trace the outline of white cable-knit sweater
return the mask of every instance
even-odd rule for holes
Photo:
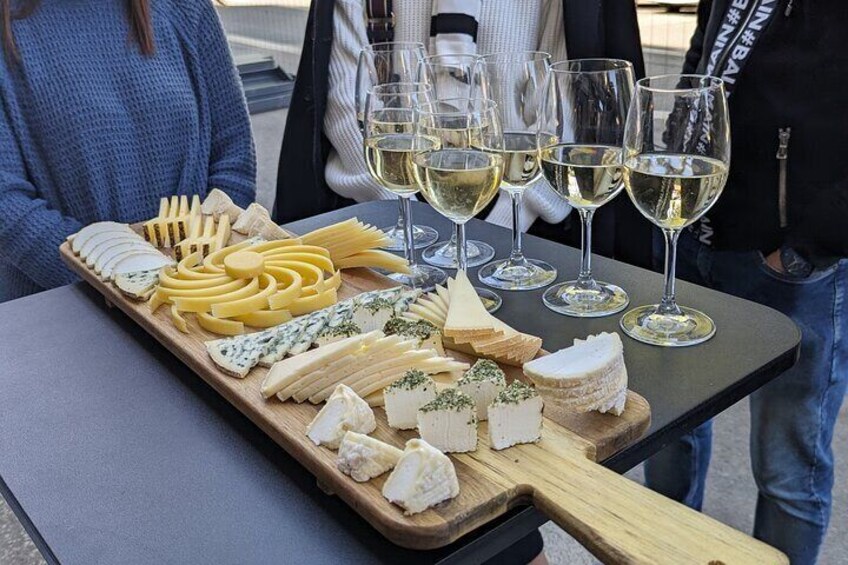
[[[328,185],[340,195],[361,202],[382,199],[394,199],[395,195],[377,184],[368,173],[364,160],[361,134],[355,118],[355,79],[359,52],[367,43],[363,0],[336,0],[334,11],[334,35],[329,67],[328,99],[324,122],[325,133],[334,147],[328,158],[325,174]],[[551,53],[553,61],[564,60],[566,56],[561,0],[482,0],[477,41],[478,54],[512,51],[540,50]],[[394,2],[396,41],[416,41],[428,45],[432,0],[401,0]],[[544,179],[525,191],[521,225],[525,231],[538,216],[548,223],[559,223],[571,209],[553,190]],[[486,220],[507,227],[511,226],[511,203],[508,195],[502,192]]]

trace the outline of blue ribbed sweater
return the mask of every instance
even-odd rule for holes
[[[84,225],[99,220],[140,221],[156,214],[160,197],[175,194],[204,194],[213,187],[221,188],[243,207],[255,199],[255,160],[249,121],[240,84],[219,20],[210,0],[151,0],[156,53],[152,57],[142,55],[131,36],[124,2],[96,0],[42,0],[40,7],[28,18],[15,21],[12,28],[22,56],[20,65],[0,64],[0,301],[75,281],[75,276],[62,265],[57,249],[63,240]]]

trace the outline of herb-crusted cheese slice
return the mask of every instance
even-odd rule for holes
[[[454,466],[449,458],[435,447],[420,439],[408,440],[402,455],[395,468],[384,485],[382,493],[389,501],[402,507],[407,515],[421,512],[439,503],[456,497],[459,493],[459,485]]]
[[[477,418],[481,421],[486,420],[489,406],[497,395],[506,388],[506,379],[503,370],[493,361],[485,359],[479,359],[465,374],[457,383],[457,388],[468,395],[475,401]]]
[[[470,396],[456,389],[451,388],[440,392],[435,399],[420,408],[417,416],[418,428],[420,436],[431,445],[445,453],[454,452],[467,452],[476,450],[477,444],[477,422],[475,402]]]
[[[353,311],[352,322],[364,331],[382,330],[386,323],[394,314],[394,300],[387,298],[380,297],[361,303],[355,304]]]
[[[541,437],[543,401],[534,388],[519,381],[515,381],[497,395],[488,409],[490,445],[493,449],[500,450],[522,443],[530,443],[538,441]]]
[[[343,339],[362,333],[361,329],[351,321],[347,321],[333,326],[329,324],[324,327],[314,341],[314,345],[319,347]]]
[[[396,316],[404,313],[409,310],[409,307],[418,300],[422,293],[420,289],[403,290],[394,303],[394,312]]]
[[[418,409],[437,398],[436,385],[432,378],[419,370],[410,370],[405,375],[388,386],[383,392],[386,412],[388,423],[392,428],[404,430],[417,428]]]
[[[401,450],[374,438],[349,430],[344,436],[338,450],[337,465],[340,471],[350,476],[357,482],[365,482],[393,469],[402,455]]]
[[[441,333],[436,326],[425,320],[411,320],[397,316],[393,316],[385,325],[383,330],[386,335],[399,335],[409,339],[416,339],[420,349],[433,349],[441,356],[445,355],[443,346]]]

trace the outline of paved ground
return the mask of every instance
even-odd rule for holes
[[[743,531],[751,531],[756,493],[751,475],[748,448],[749,413],[746,402],[741,402],[716,419],[713,463],[708,483],[705,512]],[[296,67],[305,21],[306,0],[273,0],[274,7],[244,8],[253,0],[230,0],[227,4],[239,6],[221,11],[227,29],[236,37],[233,46],[235,53],[259,49],[272,54],[285,69],[293,71]],[[644,10],[640,11],[640,24],[649,74],[679,72],[683,54],[694,25],[694,17],[689,14],[666,14],[660,10]],[[822,565],[848,564],[848,405],[843,407],[834,441],[838,468],[836,480],[834,508],[830,529],[820,561]],[[287,110],[281,110],[251,117],[257,146],[259,201],[269,207],[272,203],[279,151]],[[0,497],[0,565],[36,565],[44,561],[4,501]],[[598,562],[564,532],[552,523],[543,527],[547,553],[552,564],[573,565],[593,564]],[[641,481],[641,470],[637,467],[627,476]]]

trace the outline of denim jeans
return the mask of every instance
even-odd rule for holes
[[[786,553],[794,565],[815,563],[830,517],[834,462],[831,446],[835,423],[848,385],[848,258],[822,271],[815,271],[807,280],[793,280],[771,269],[759,252],[716,251],[699,243],[690,233],[680,237],[677,272],[680,278],[770,306],[792,318],[802,331],[800,359],[794,367],[750,396],[751,428],[750,445],[753,473],[758,489],[754,536]],[[699,510],[703,502],[705,481],[711,454],[712,424],[707,422],[646,461],[646,481],[650,488]]]

